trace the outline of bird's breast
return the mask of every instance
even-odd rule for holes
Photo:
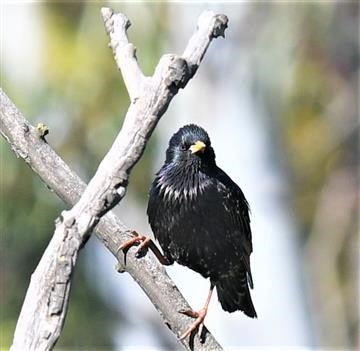
[[[156,189],[152,196],[151,202],[156,204],[156,211],[149,220],[155,236],[158,240],[164,252],[174,260],[181,264],[189,267],[206,277],[219,267],[221,258],[226,256],[221,250],[221,243],[219,242],[222,225],[217,223],[219,217],[213,212],[214,206],[211,206],[209,196],[212,192],[212,188],[206,179],[201,179],[203,181],[194,183],[190,186],[187,182],[187,186],[177,187],[174,183],[168,184],[164,182],[157,184]]]
[[[159,192],[159,196],[161,196],[164,201],[179,202],[196,201],[197,196],[201,195],[209,184],[209,179],[206,174],[200,171],[196,164],[191,167],[182,167],[170,168],[170,170],[166,168],[160,172],[155,182]]]

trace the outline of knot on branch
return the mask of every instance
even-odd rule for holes
[[[215,21],[214,26],[212,32],[212,37],[215,38],[220,37],[218,36],[225,37],[225,31],[228,26],[228,19],[226,15],[222,14],[219,14],[215,16]]]
[[[45,138],[45,136],[49,134],[49,128],[43,123],[38,123],[36,127],[36,130],[38,137],[44,141],[46,141]]]
[[[175,57],[169,66],[168,70],[167,75],[165,78],[165,83],[167,87],[171,90],[171,89],[175,89],[176,91],[181,88],[184,88],[186,84],[191,77],[189,68],[187,64],[186,60],[180,57]]]
[[[117,190],[121,187],[127,187],[128,183],[128,173],[124,171],[120,171],[112,177],[110,186],[116,190]]]
[[[120,200],[124,197],[126,192],[126,188],[128,184],[128,175],[126,172],[122,172],[119,174],[114,176],[111,181],[108,189],[104,196],[99,202],[99,218],[119,203]]]

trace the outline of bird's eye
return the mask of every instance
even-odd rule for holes
[[[186,151],[188,147],[187,146],[185,143],[182,143],[180,144],[180,148],[182,151]]]

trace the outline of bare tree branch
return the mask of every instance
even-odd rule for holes
[[[95,229],[96,236],[109,250],[115,256],[119,263],[133,278],[145,292],[164,320],[167,326],[178,336],[188,327],[191,320],[187,317],[176,312],[180,309],[189,307],[172,280],[168,276],[164,268],[158,262],[151,253],[140,259],[134,257],[135,248],[129,250],[126,259],[126,268],[124,264],[124,257],[122,251],[118,251],[118,247],[131,236],[131,231],[110,210],[106,215],[102,217]],[[22,158],[40,177],[50,190],[59,196],[67,205],[74,205],[80,198],[85,189],[86,185],[39,135],[37,129],[24,118],[4,92],[0,88],[0,132],[10,144],[17,157]],[[200,344],[199,339],[194,338],[194,349],[198,350],[202,347],[213,350],[221,350],[221,348],[209,333],[204,344]],[[189,350],[189,343],[185,340],[182,344]]]
[[[189,60],[172,55],[167,55],[162,57],[152,77],[145,78],[137,65],[134,50],[128,42],[126,33],[129,23],[124,15],[116,14],[111,9],[102,9],[106,29],[110,36],[116,60],[122,71],[132,102],[127,113],[121,130],[80,199],[71,210],[63,212],[56,222],[56,229],[53,237],[32,277],[14,335],[13,350],[24,349],[49,350],[54,346],[61,332],[67,309],[71,278],[79,250],[102,216],[120,201],[125,194],[129,173],[142,154],[147,141],[160,118],[178,89],[184,87],[195,72],[212,38],[222,35],[227,25],[227,17],[207,12],[200,17],[197,30],[185,51]],[[187,318],[175,312],[186,303],[171,281],[160,267],[149,257],[143,260],[135,261],[130,254],[127,269],[147,293],[172,329],[178,336],[188,322]],[[29,147],[29,140],[41,142],[46,149],[47,158],[53,152],[41,138],[35,136],[34,128],[25,121],[18,122],[17,132],[11,134],[11,117],[22,117],[1,90],[1,126],[2,132],[11,143],[16,153],[22,157],[35,169],[34,159],[38,158],[38,150]],[[67,167],[48,169],[38,160],[36,164],[42,168],[40,174],[45,181],[59,171],[62,177],[66,176],[66,182],[60,182],[57,187],[63,198],[67,197],[66,191],[78,190],[80,195],[84,187],[83,183]],[[101,239],[115,255],[120,241],[130,233],[120,223],[110,223],[118,221],[115,216],[109,214],[103,221],[105,235],[98,234]],[[206,342],[212,345],[211,350],[220,348],[213,338],[208,337]],[[75,184],[64,191],[59,185],[63,185],[71,179]],[[109,231],[109,226],[121,231],[121,239]],[[72,204],[77,201],[78,196],[73,196],[71,200],[64,199]],[[63,163],[57,156],[50,161]],[[192,46],[197,54],[190,52]],[[144,276],[145,268],[149,275]],[[158,285],[167,289],[163,291]],[[140,270],[139,265],[145,265]],[[201,345],[196,340],[195,345]],[[189,348],[185,341],[184,345]],[[71,176],[67,179],[69,172]]]
[[[138,65],[136,57],[136,47],[131,43],[129,43],[126,31],[130,26],[131,24],[128,18],[124,15],[120,13],[114,14],[113,10],[109,8],[102,8],[101,12],[104,22],[106,30],[110,38],[110,45],[113,51],[114,57],[118,67],[121,71],[123,79],[132,102],[139,96],[142,87],[141,86],[146,79]]]

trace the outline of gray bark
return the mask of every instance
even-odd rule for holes
[[[40,176],[48,186],[52,189],[67,203],[74,206],[69,211],[64,211],[56,221],[55,233],[43,255],[32,277],[17,324],[13,342],[12,350],[47,350],[52,349],[60,335],[67,309],[72,274],[77,258],[79,250],[94,228],[98,237],[121,262],[123,253],[117,252],[120,244],[132,234],[111,212],[105,214],[120,201],[125,194],[129,173],[143,153],[146,143],[157,123],[179,88],[183,88],[194,74],[211,40],[224,33],[228,19],[223,15],[216,15],[208,11],[200,16],[197,28],[182,56],[166,55],[162,57],[152,77],[144,77],[136,61],[134,46],[128,42],[126,32],[130,23],[124,15],[114,13],[111,9],[102,8],[102,14],[117,64],[123,75],[131,102],[122,127],[111,148],[100,164],[97,171],[87,187],[54,152],[35,128],[24,119],[4,93],[0,90],[1,133],[6,138],[17,155],[23,158]],[[189,307],[162,267],[150,255],[136,260],[131,249],[127,256],[126,269],[144,290],[160,313],[168,326],[178,337],[187,327],[192,320],[176,312],[180,309]],[[183,339],[182,344],[187,348],[222,349],[209,333],[203,346],[197,337],[190,342]]]

